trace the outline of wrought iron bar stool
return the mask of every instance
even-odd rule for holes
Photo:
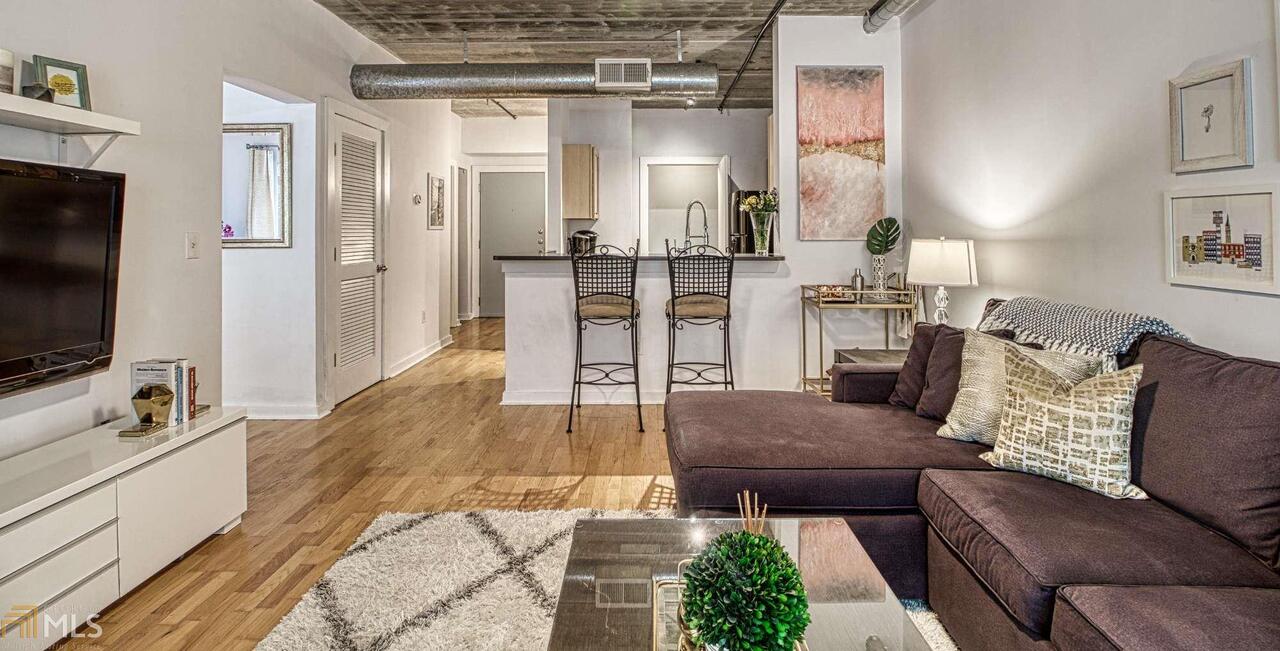
[[[673,384],[695,385],[722,385],[730,390],[734,389],[729,325],[731,313],[730,306],[731,286],[734,257],[708,245],[692,245],[683,249],[673,248],[670,241],[666,241],[671,297],[666,303],[665,311],[668,324],[668,363],[666,392],[670,394]],[[722,361],[676,361],[676,333],[687,325],[717,325],[723,333]],[[720,371],[720,379],[706,374]],[[681,372],[683,379],[676,379],[676,372]]]
[[[575,372],[571,394],[567,432],[572,433],[574,409],[581,409],[582,385],[601,386],[635,385],[637,414],[640,432],[644,432],[643,419],[641,408],[638,361],[638,341],[639,305],[635,298],[635,292],[638,260],[638,246],[628,252],[612,245],[597,245],[582,253],[575,252],[572,257],[572,264],[575,293],[576,348],[575,357]],[[583,336],[588,324],[603,326],[619,325],[631,335],[631,363],[619,362],[583,363]],[[620,379],[613,374],[630,370],[631,379]],[[593,377],[583,379],[583,371],[589,372]]]

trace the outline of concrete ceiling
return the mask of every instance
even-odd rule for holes
[[[676,61],[675,29],[683,30],[685,60],[715,63],[720,69],[720,92],[724,94],[775,0],[491,0],[454,1],[410,0],[316,0],[340,18],[409,63],[455,63],[463,61],[463,32],[469,39],[469,62],[589,62],[598,57],[649,57],[660,63]],[[772,105],[772,46],[767,35],[727,104],[731,108],[766,108]],[[863,15],[876,0],[789,0],[781,13],[789,15]],[[507,115],[498,107],[480,100],[454,100],[454,112],[467,117]],[[636,99],[637,108],[682,107],[680,99]],[[720,98],[700,101],[700,107],[715,108]],[[502,101],[518,115],[523,114]]]

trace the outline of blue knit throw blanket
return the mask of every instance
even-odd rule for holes
[[[983,330],[1005,329],[1014,331],[1018,343],[1037,343],[1048,349],[1115,360],[1116,356],[1126,353],[1139,337],[1148,333],[1184,339],[1188,338],[1162,319],[1137,314],[1052,301],[1043,298],[1024,296],[1011,299],[995,307],[979,327]]]

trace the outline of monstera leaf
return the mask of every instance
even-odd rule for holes
[[[901,234],[901,229],[899,223],[895,218],[887,217],[876,222],[868,232],[866,244],[868,251],[874,255],[885,255],[894,249],[898,244]]]

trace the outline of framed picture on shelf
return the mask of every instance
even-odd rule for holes
[[[429,215],[428,228],[431,230],[442,230],[444,227],[444,192],[445,186],[443,177],[433,175],[429,177]]]
[[[1166,237],[1167,279],[1170,284],[1269,294],[1280,294],[1280,285],[1277,281],[1277,250],[1275,238],[1280,229],[1280,184],[1204,190],[1178,190],[1166,194]]]
[[[53,91],[53,103],[89,110],[91,109],[87,69],[86,65],[35,55],[32,60],[36,80],[44,84]]]
[[[1172,152],[1172,171],[1176,173],[1198,172],[1252,166],[1254,162],[1251,60],[1246,58],[1227,65],[1191,74],[1170,82],[1170,105]]]

